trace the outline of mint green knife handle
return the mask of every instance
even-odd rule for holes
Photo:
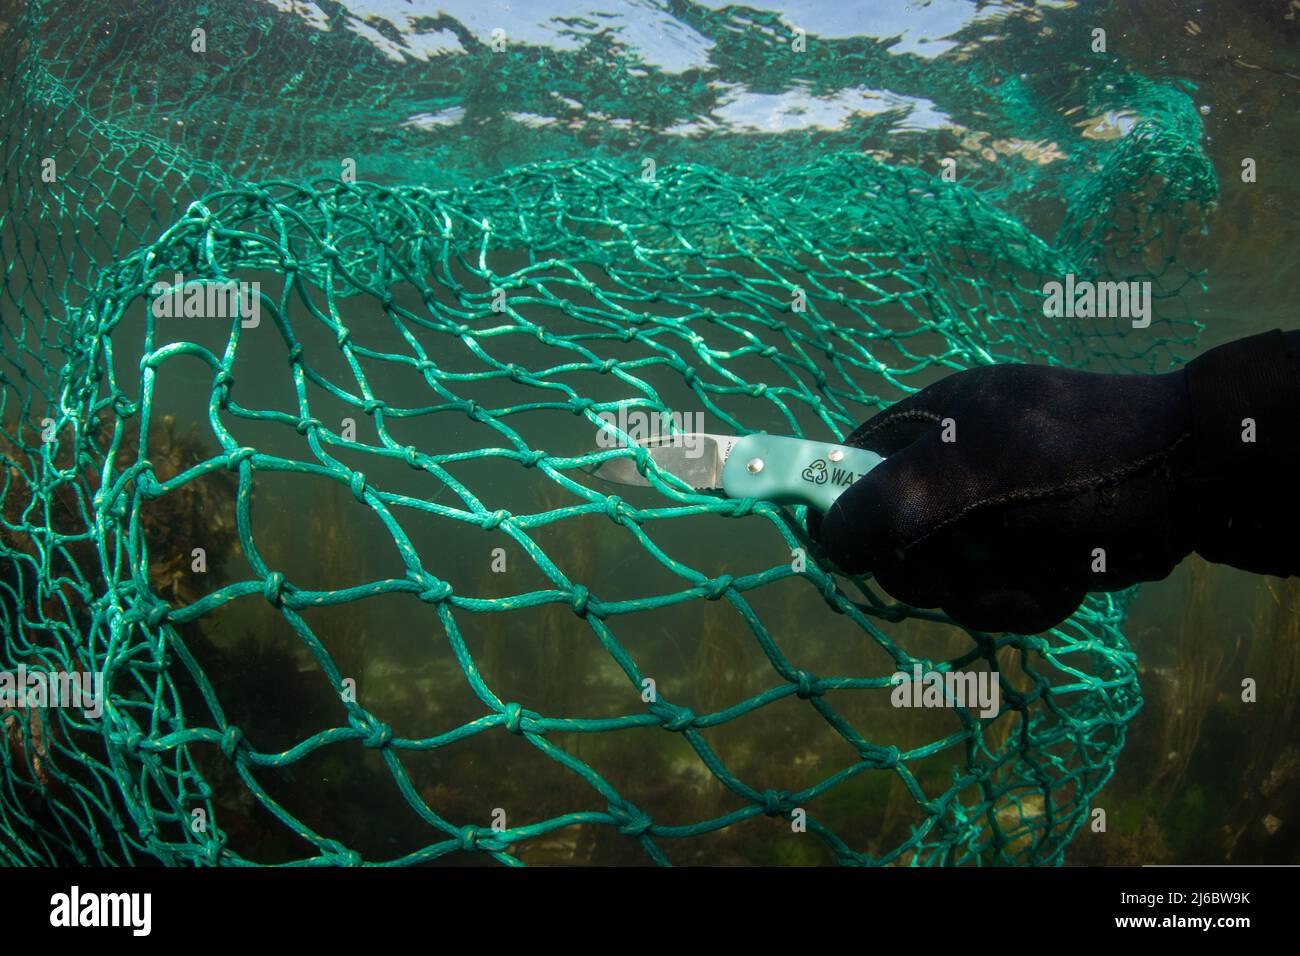
[[[824,513],[839,495],[883,460],[881,456],[867,450],[817,441],[781,436],[755,434],[740,438],[733,448],[724,466],[722,478],[723,491],[731,498],[752,497],[780,504],[804,504]]]

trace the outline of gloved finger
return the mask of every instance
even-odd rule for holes
[[[940,380],[885,409],[858,426],[844,441],[846,445],[868,449],[884,457],[896,455],[912,445],[939,426],[950,405],[953,393],[966,373],[960,372]],[[821,540],[825,517],[810,509],[807,514],[806,525],[810,535],[816,540]]]
[[[1031,544],[1024,551],[1006,548],[1007,534],[998,534],[997,519],[962,523],[938,533],[905,552],[903,560],[875,571],[876,582],[893,598],[915,607],[940,607],[958,623],[977,630],[1034,633],[1057,625],[1076,609],[1085,592],[1083,585],[1043,558]],[[1012,540],[1027,540],[1013,535]]]
[[[839,567],[850,573],[865,573],[903,561],[903,548],[919,537],[946,505],[935,495],[943,474],[930,464],[936,456],[925,452],[936,444],[939,436],[934,434],[889,457],[845,491],[831,506],[822,518],[816,539]]]
[[[1025,588],[1005,583],[995,588],[965,588],[948,596],[942,606],[945,613],[959,624],[978,631],[1035,634],[1057,626],[1072,614],[1086,597],[1086,590],[1077,587],[1061,586],[1045,589],[1037,587]]]
[[[946,581],[920,562],[906,560],[896,565],[879,567],[873,574],[876,581],[891,598],[913,607],[930,609],[943,606],[947,600],[950,592]]]
[[[990,569],[996,565],[998,557],[990,545],[991,537],[982,529],[958,523],[902,552],[900,561],[880,565],[874,572],[875,579],[890,596],[914,607],[931,608],[945,606],[952,594],[960,592],[968,584],[973,569]]]
[[[888,407],[863,423],[846,438],[845,444],[870,450],[885,457],[896,454],[921,438],[929,431],[938,426],[948,410],[953,393],[965,379],[965,373],[959,372],[933,383],[920,391]]]

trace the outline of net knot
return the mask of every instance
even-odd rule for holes
[[[140,470],[136,478],[136,486],[138,494],[146,500],[152,500],[158,498],[163,492],[162,486],[157,480],[150,461],[144,460],[139,463]]]
[[[312,417],[303,417],[296,423],[295,429],[299,435],[306,435],[308,430],[320,427],[322,424],[319,419]]]
[[[679,732],[690,728],[697,716],[691,709],[661,701],[657,701],[650,706],[650,711],[659,718],[660,724],[664,729],[674,732]]]
[[[608,495],[605,502],[604,512],[611,521],[621,524],[628,520],[635,520],[632,508],[617,495]]]
[[[570,400],[570,409],[574,415],[581,415],[594,406],[597,403],[592,399],[585,397],[577,397]]]
[[[797,687],[797,697],[806,700],[816,696],[821,696],[824,692],[819,679],[807,671],[802,669],[795,672]]]
[[[226,468],[232,471],[236,471],[244,461],[251,459],[256,453],[256,449],[246,446],[237,449],[228,454],[226,460]]]
[[[350,480],[350,490],[358,502],[364,503],[364,496],[366,488],[366,477],[364,473],[359,471],[352,472]]]
[[[883,621],[895,623],[906,620],[909,616],[909,611],[907,606],[896,603],[880,608],[877,612]]]
[[[575,614],[580,617],[585,617],[587,613],[590,596],[588,589],[583,585],[579,584],[574,587],[571,593],[571,605]]]
[[[499,526],[512,517],[511,513],[503,509],[500,509],[484,515],[480,521],[480,525],[484,530],[491,531],[497,529]]]
[[[372,416],[374,412],[383,408],[384,404],[381,400],[374,398],[368,398],[363,403],[363,411],[367,416]]]
[[[409,445],[403,449],[403,458],[409,466],[417,470],[421,470],[422,466],[419,460],[419,453],[415,446]]]
[[[322,842],[321,850],[331,858],[331,862],[338,866],[351,867],[360,867],[364,862],[363,858],[359,852],[348,848],[334,839],[328,839]]]
[[[758,398],[764,396],[768,389],[768,385],[765,383],[756,383],[747,390],[752,397]]]
[[[303,346],[299,343],[295,343],[291,348],[288,354],[288,362],[291,366],[298,364],[301,360],[304,353]]]
[[[273,606],[282,607],[283,593],[286,586],[285,577],[281,571],[269,572],[263,583],[263,595]]]
[[[504,725],[507,731],[516,735],[521,735],[523,732],[522,724],[524,713],[522,706],[516,702],[506,703],[503,709]]]
[[[367,732],[362,741],[367,748],[376,749],[381,749],[387,746],[393,738],[393,732],[391,726],[381,721],[371,718],[368,724],[357,725],[359,729]]]
[[[221,865],[221,859],[225,849],[225,844],[224,837],[219,837],[209,840],[206,844],[204,852],[205,861],[208,866],[215,867]]]
[[[615,367],[619,364],[618,359],[611,358],[604,361],[601,365],[597,367],[596,371],[601,374],[607,374]]]
[[[164,602],[155,602],[149,610],[145,620],[149,629],[157,629],[167,618],[171,610],[171,606]]]
[[[460,850],[471,852],[478,850],[478,842],[480,838],[480,829],[476,826],[471,824],[464,827],[458,833],[460,845]]]
[[[540,450],[533,450],[526,454],[522,460],[522,464],[526,467],[530,468],[535,466],[548,456],[547,452]]]
[[[134,414],[138,409],[138,405],[129,400],[124,394],[120,394],[113,399],[113,409],[118,418],[128,418]]]
[[[749,515],[758,504],[757,498],[749,497],[743,498],[731,499],[726,502],[728,508],[728,512],[731,517],[744,517]]]
[[[408,577],[424,589],[417,593],[420,600],[431,604],[440,603],[448,599],[453,592],[452,585],[431,575],[426,572],[417,570],[408,572]]]
[[[712,601],[720,599],[733,584],[734,578],[730,575],[725,573],[715,578],[704,583],[705,591],[705,598]]]
[[[623,803],[611,802],[608,808],[610,815],[614,818],[620,833],[632,837],[640,837],[652,828],[653,822],[646,813],[634,805]]]
[[[895,769],[901,760],[901,751],[896,745],[883,746],[867,743],[859,750],[859,754],[864,762],[872,765],[877,769]]]
[[[228,404],[230,392],[234,383],[234,377],[228,369],[222,368],[213,379],[213,388],[219,407],[225,408]]]
[[[767,789],[762,794],[763,812],[769,817],[789,816],[794,807],[789,792],[783,790]]]
[[[238,751],[244,744],[245,739],[241,730],[236,725],[229,725],[223,733],[220,742],[220,749],[228,760],[235,760]]]

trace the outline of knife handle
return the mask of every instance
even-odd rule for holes
[[[727,496],[733,498],[751,497],[786,505],[804,504],[824,513],[841,493],[882,461],[882,457],[868,450],[811,440],[764,434],[752,434],[738,439],[723,468],[722,487]]]

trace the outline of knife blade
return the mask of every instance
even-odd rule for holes
[[[638,443],[648,452],[647,473],[651,468],[678,477],[690,487],[702,491],[721,491],[730,498],[752,497],[779,504],[808,505],[824,513],[841,494],[885,459],[870,450],[806,439],[763,434],[732,436],[698,433],[661,436]],[[638,470],[636,458],[629,454],[609,457],[587,468],[590,474],[602,480],[633,486],[653,486],[647,475]]]

